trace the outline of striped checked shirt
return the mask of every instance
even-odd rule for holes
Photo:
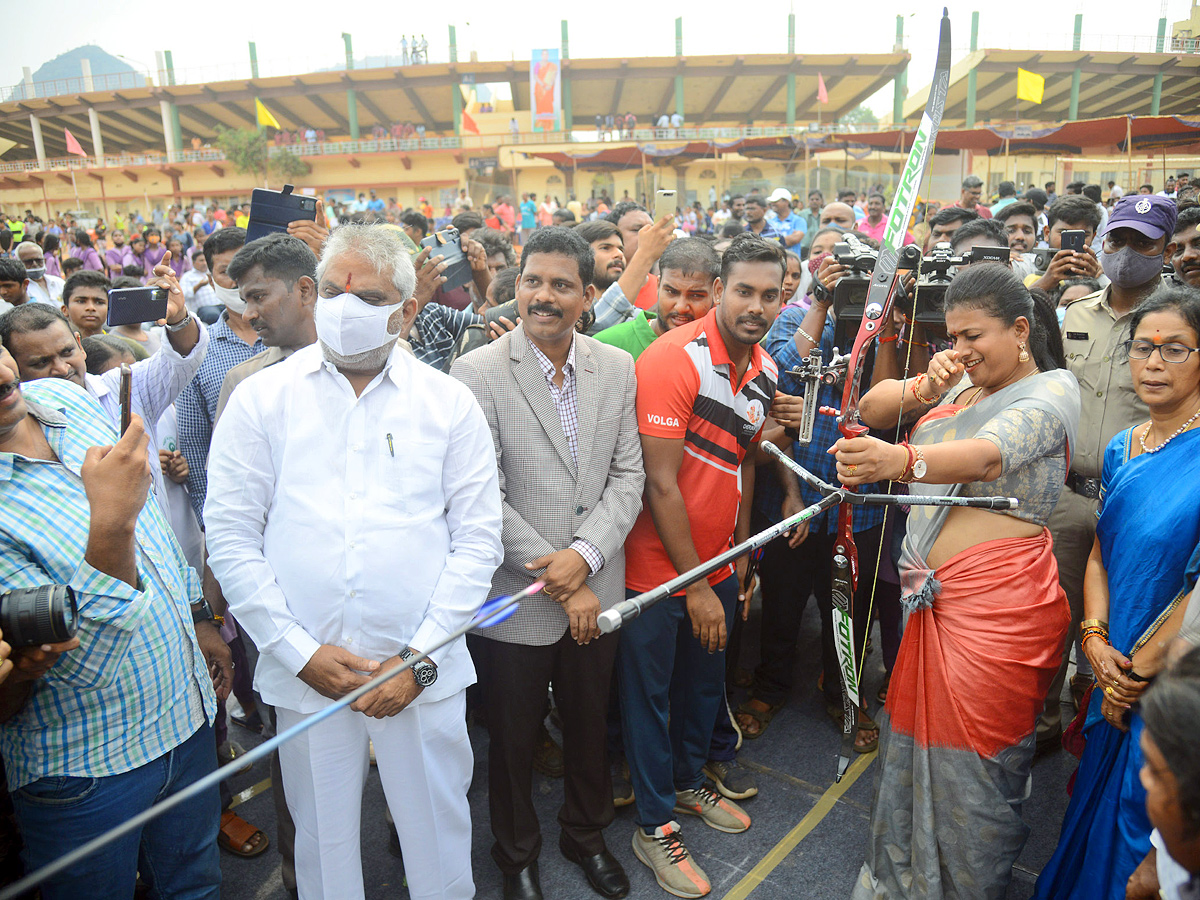
[[[216,706],[210,676],[195,638],[189,604],[202,594],[196,572],[189,567],[157,504],[147,501],[136,522],[138,589],[91,567],[85,560],[89,529],[89,504],[79,472],[88,448],[115,443],[116,433],[98,402],[64,379],[44,379],[21,386],[28,408],[41,425],[59,463],[0,453],[0,582],[6,590],[52,584],[71,585],[79,605],[79,648],[67,653],[35,684],[25,706],[0,728],[0,742],[10,791],[47,776],[103,777],[133,770],[169,752],[214,718]]]
[[[418,360],[440,371],[445,369],[447,360],[465,329],[472,324],[485,324],[485,318],[466,309],[459,310],[437,303],[429,302],[416,316],[413,329],[408,338],[413,353]]]
[[[209,329],[210,343],[204,360],[194,379],[179,395],[176,401],[179,449],[188,463],[189,472],[186,484],[197,518],[203,527],[203,509],[207,491],[207,462],[218,402],[224,378],[230,369],[266,349],[265,344],[258,337],[252,346],[245,343],[229,326],[224,312],[219,320]]]
[[[577,396],[575,366],[575,337],[573,333],[571,347],[563,369],[563,382],[561,388],[554,383],[555,365],[532,340],[528,342],[543,372],[574,462],[578,470],[578,431]],[[587,540],[576,538],[571,545],[585,560],[594,576],[604,565],[604,557],[600,550]]]

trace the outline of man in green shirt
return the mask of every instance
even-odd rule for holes
[[[656,305],[648,311],[638,310],[632,318],[604,330],[595,335],[597,340],[625,350],[636,359],[655,339],[670,330],[703,317],[711,310],[713,303],[713,286],[720,269],[720,259],[709,243],[700,238],[684,238],[672,241],[663,251],[659,261],[660,272]]]

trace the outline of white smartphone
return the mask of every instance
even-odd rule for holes
[[[676,200],[677,192],[674,190],[657,190],[655,196],[655,200],[653,217],[656,222],[660,221],[665,216],[669,215],[674,216],[676,212]]]

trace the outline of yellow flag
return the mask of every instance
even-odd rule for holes
[[[255,98],[255,104],[257,123],[260,127],[271,127],[281,131],[281,126],[272,114],[258,98]],[[1039,102],[1040,100],[1040,91],[1039,93]]]
[[[1017,86],[1017,96],[1019,100],[1040,104],[1043,99],[1045,81],[1044,77],[1018,67]]]

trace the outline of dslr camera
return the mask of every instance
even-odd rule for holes
[[[75,635],[78,625],[78,611],[75,597],[71,588],[63,585],[43,585],[38,587],[9,590],[0,595],[0,627],[5,641],[14,649],[66,641]]]
[[[979,246],[966,251],[960,256],[955,256],[950,242],[940,242],[934,246],[929,255],[920,259],[915,244],[905,248],[913,258],[914,268],[919,257],[920,270],[915,293],[915,306],[912,315],[914,321],[928,327],[944,330],[944,297],[958,267],[980,262],[995,262],[1005,265],[1009,264],[1010,254],[1007,248]]]

